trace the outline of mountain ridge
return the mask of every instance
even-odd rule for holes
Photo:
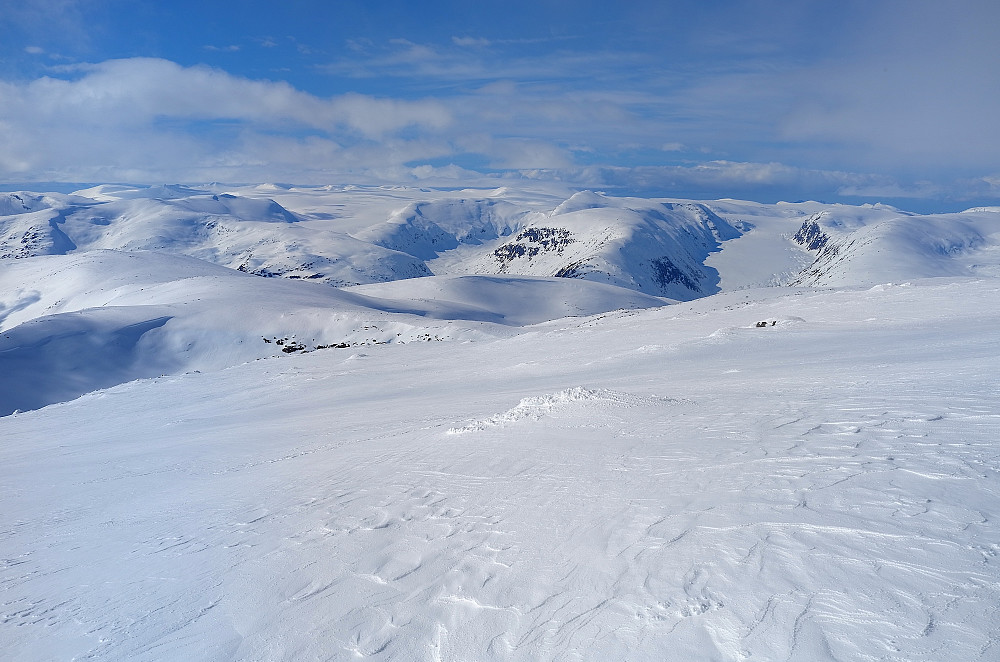
[[[623,309],[657,307],[743,289],[774,286],[853,287],[939,276],[979,277],[1000,275],[1000,211],[992,208],[924,217],[888,207],[793,203],[774,205],[736,201],[695,201],[614,197],[591,191],[546,197],[513,189],[451,192],[420,189],[315,189],[299,195],[293,187],[220,189],[170,185],[157,187],[100,186],[69,194],[9,193],[1,197],[0,244],[0,359],[11,378],[35,380],[38,396],[29,407],[11,386],[0,412],[30,408],[130,379],[194,370],[210,370],[294,352],[432,339],[461,340],[510,335],[522,327]],[[374,201],[377,214],[349,218]],[[44,358],[38,354],[42,343],[63,362]],[[76,359],[90,354],[92,369]],[[291,209],[268,197],[278,193]]]

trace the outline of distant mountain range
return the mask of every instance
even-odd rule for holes
[[[180,186],[136,187],[107,185],[69,194],[19,192],[0,194],[0,358],[7,380],[0,393],[0,414],[37,406],[138,377],[217,368],[284,353],[371,344],[470,338],[507,333],[504,328],[626,308],[648,308],[744,288],[771,286],[864,286],[924,277],[1000,275],[1000,208],[976,209],[954,214],[920,216],[882,205],[856,207],[806,202],[771,205],[727,200],[710,202],[612,197],[586,190],[567,196],[556,191],[443,191],[426,189],[249,187],[221,190]]]

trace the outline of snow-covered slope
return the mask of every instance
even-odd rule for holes
[[[489,244],[477,251],[463,251],[458,257],[446,256],[428,264],[435,273],[491,273],[576,278],[611,284],[658,296],[689,300],[718,291],[719,276],[715,270],[704,265],[704,260],[710,253],[719,250],[722,242],[739,236],[741,232],[703,205],[692,203],[674,203],[628,198],[613,198],[591,192],[580,192],[545,214],[536,213],[524,216],[507,238]]]
[[[0,195],[0,655],[13,660],[586,660],[995,660],[1000,642],[1000,465],[997,375],[1000,371],[1000,209],[920,217],[890,207],[637,199],[535,188],[449,191],[394,187],[137,187],[106,184],[69,195],[18,193]]]
[[[594,315],[619,309],[639,309],[663,306],[675,302],[622,288],[583,280],[555,278],[470,275],[466,276],[436,276],[352,287],[345,290],[380,298],[397,311],[417,311],[421,314],[447,315],[450,319],[459,314],[462,319],[491,321],[504,324],[530,325],[565,317]]]
[[[810,203],[767,205],[728,200],[709,203],[612,197],[587,191],[564,197],[510,189],[447,192],[397,188],[295,190],[289,187],[248,187],[229,193],[214,187],[104,185],[70,194],[9,193],[0,197],[0,318],[6,375],[0,411],[33,408],[135,378],[225,367],[290,349],[414,339],[466,337],[465,331],[441,331],[434,319],[462,323],[470,333],[479,322],[509,326],[669,303],[646,292],[685,301],[721,290],[784,284],[855,286],[933,276],[1000,275],[997,222],[1000,215],[994,208],[940,216],[916,216],[882,205],[851,206]],[[238,272],[312,282],[302,287],[240,276]],[[369,283],[352,293],[311,285]],[[294,213],[272,199],[272,194],[301,210]]]
[[[805,221],[797,236],[798,240],[818,255],[815,261],[796,278],[796,284],[831,286],[864,285],[936,276],[1000,275],[1000,212],[988,208],[960,213],[924,216],[896,215],[855,228],[849,226],[845,229],[831,224],[828,216],[821,213]]]
[[[0,415],[70,399],[90,391],[139,378],[197,370],[213,370],[287,352],[430,339],[466,339],[490,333],[489,327],[477,323],[476,328],[385,311],[393,304],[315,284],[259,278],[183,256],[149,252],[93,251],[76,254],[38,257],[14,262],[0,269],[0,363],[4,377],[0,384]],[[433,309],[439,318],[460,317],[461,310],[442,305]],[[408,308],[416,314],[428,315],[418,304]]]
[[[148,188],[104,185],[70,195],[14,193],[0,197],[0,259],[82,252],[95,249],[150,250],[186,255],[261,276],[311,280],[340,287],[435,275],[500,275],[572,278],[599,282],[683,301],[720,291],[794,283],[816,285],[866,284],[934,275],[989,273],[1000,264],[994,251],[996,210],[984,209],[939,216],[916,216],[885,205],[848,206],[805,203],[766,205],[729,200],[706,202],[617,198],[583,190],[568,197],[514,189],[439,191],[398,187],[327,187],[308,189],[272,186],[235,188],[166,186]],[[270,196],[298,209],[294,213]]]
[[[225,370],[135,381],[43,409],[0,418],[0,646],[10,660],[535,660],[831,660],[986,661],[995,659],[1000,639],[1000,451],[997,447],[1000,301],[997,279],[927,280],[864,290],[743,290],[664,308],[569,320],[476,342],[390,344],[343,352],[321,351],[251,362]]]
[[[261,358],[295,352],[431,340],[463,340],[507,333],[493,325],[531,324],[573,315],[589,315],[617,309],[662,306],[670,301],[594,283],[577,283],[558,280],[473,277],[414,279],[351,291],[277,279],[262,279],[195,259],[166,253],[93,250],[86,252],[10,261],[0,269],[0,364],[4,377],[0,384],[0,415],[39,407],[133,379],[198,370],[219,369]]]
[[[86,191],[98,196],[94,199],[65,196],[40,209],[0,217],[0,259],[105,249],[162,251],[195,257],[257,275],[314,280],[335,285],[349,285],[431,275],[420,259],[355,239],[348,234],[299,227],[296,217],[272,200],[199,192],[181,188],[116,191],[114,200],[104,187],[96,191]]]
[[[463,245],[479,246],[485,242],[509,235],[516,228],[520,227],[519,220],[529,213],[511,203],[501,199],[485,198],[468,200],[459,198],[445,200],[413,203],[393,212],[386,221],[359,233],[358,237],[384,247],[407,253],[424,260],[431,260],[443,253]]]

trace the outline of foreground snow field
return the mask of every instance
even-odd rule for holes
[[[999,404],[1000,288],[994,279],[937,279],[854,290],[747,290],[663,308],[549,322],[508,338],[328,350],[257,361],[222,370],[129,382],[61,404],[0,419],[0,539],[3,551],[0,636],[8,660],[190,660],[336,659],[459,660],[613,659],[644,660],[992,660],[1000,654]]]
[[[1000,660],[1000,208],[919,217],[887,206],[649,200],[549,189],[462,191],[271,186],[232,188],[98,186],[72,195],[0,193],[0,658],[28,662],[51,660],[827,660]]]

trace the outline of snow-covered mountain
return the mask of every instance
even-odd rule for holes
[[[996,209],[974,209],[962,213],[921,216],[892,213],[847,225],[837,213],[821,212],[805,220],[793,239],[817,255],[816,260],[795,279],[795,284],[833,286],[864,285],[936,276],[1000,275],[1000,225]]]
[[[435,201],[415,202],[393,212],[385,223],[379,224],[359,233],[358,237],[381,246],[410,254],[423,260],[430,260],[461,246],[480,246],[486,242],[509,235],[522,224],[517,221],[530,213],[505,200],[491,198],[470,200],[459,198]]]
[[[719,274],[703,263],[709,254],[720,249],[722,242],[739,236],[741,232],[702,204],[651,201],[632,198],[611,198],[590,192],[580,192],[565,201],[546,214],[531,216],[507,238],[449,268],[456,271],[484,273],[510,273],[584,279],[608,283],[659,296],[688,300],[718,291]]]
[[[1000,369],[1000,207],[924,217],[886,206],[623,198],[535,186],[453,191],[399,187],[185,186],[99,186],[69,195],[21,192],[0,195],[0,656],[11,660],[609,659],[634,660],[992,660],[1000,643],[1000,512],[997,379]]]
[[[412,204],[394,214],[386,223],[369,228],[362,237],[381,245],[424,259],[435,273],[511,274],[583,279],[611,284],[654,295],[686,300],[718,291],[719,275],[703,263],[708,254],[719,250],[722,242],[740,236],[740,231],[701,204],[660,202],[630,198],[613,198],[591,192],[579,192],[546,213],[521,210],[509,202],[494,200],[450,200]]]
[[[0,270],[0,364],[5,378],[0,383],[0,415],[74,398],[89,391],[140,378],[224,368],[249,361],[296,352],[432,340],[465,340],[509,334],[502,326],[536,323],[569,315],[592,315],[624,307],[637,308],[661,306],[668,301],[609,286],[544,279],[481,277],[426,278],[403,281],[408,287],[347,291],[313,283],[297,283],[282,279],[264,279],[184,256],[145,251],[91,251],[11,261]]]
[[[294,215],[272,200],[170,187],[121,191],[100,187],[90,192],[94,199],[78,196],[47,197],[18,213],[14,204],[28,196],[16,193],[4,210],[17,212],[0,218],[0,258],[18,258],[102,249],[160,251],[186,255],[261,276],[313,280],[339,286],[432,275],[419,259],[356,239],[345,233],[302,228]]]
[[[101,186],[57,198],[14,194],[6,200],[0,222],[0,259],[104,249],[161,251],[187,255],[257,275],[314,280],[338,286],[379,282],[437,274],[499,274],[575,278],[611,284],[654,295],[686,300],[718,291],[718,272],[704,264],[706,256],[721,249],[722,242],[739,236],[741,232],[703,205],[608,197],[590,192],[579,192],[547,212],[535,211],[531,206],[493,197],[443,199],[413,202],[391,212],[386,219],[349,234],[298,222],[300,218],[271,199],[179,187],[130,188]]]
[[[37,407],[131,379],[229,366],[303,347],[340,347],[375,342],[406,342],[415,338],[463,338],[496,333],[489,327],[534,324],[571,315],[586,316],[621,308],[646,308],[742,288],[781,285],[869,285],[931,276],[994,275],[1000,271],[996,209],[970,210],[961,214],[918,216],[880,205],[855,207],[814,203],[766,205],[729,200],[709,202],[617,198],[585,191],[566,196],[508,189],[451,192],[416,189],[245,187],[226,192],[215,187],[102,185],[68,195],[21,192],[0,197],[0,315],[7,379],[0,395],[0,412]]]
[[[315,281],[340,287],[435,275],[496,274],[570,278],[606,283],[676,300],[689,300],[727,289],[785,284],[832,285],[862,284],[924,276],[980,273],[994,263],[996,209],[971,210],[957,215],[918,216],[882,205],[849,206],[812,203],[765,205],[735,201],[696,202],[612,197],[584,190],[565,198],[511,190],[442,192],[417,189],[309,189],[246,187],[224,192],[216,188],[99,186],[69,194],[6,193],[0,203],[0,259],[81,252],[96,249],[149,250],[186,255],[256,275]],[[287,208],[271,198],[273,194],[300,210]]]

